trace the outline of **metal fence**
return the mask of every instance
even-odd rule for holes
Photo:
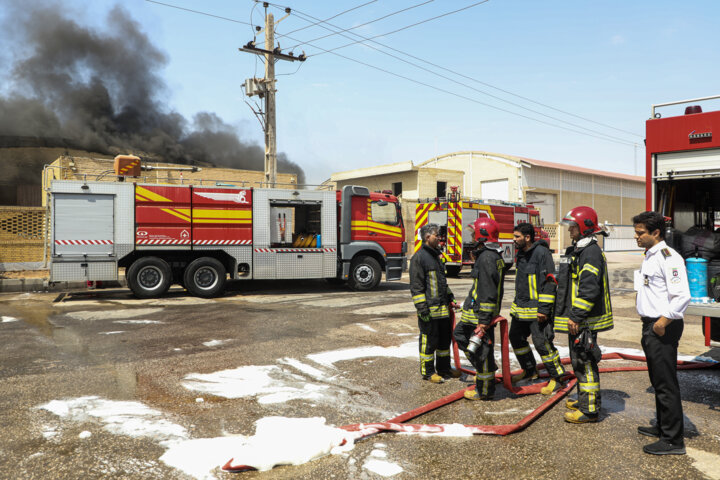
[[[631,225],[613,225],[609,237],[604,238],[603,246],[603,250],[609,252],[634,251],[642,251],[642,248],[637,246],[637,244],[634,238],[634,227]]]

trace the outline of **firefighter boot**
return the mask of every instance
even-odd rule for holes
[[[459,378],[460,378],[462,374],[460,370],[455,369],[451,369],[447,371],[438,372],[444,379]]]
[[[564,420],[567,422],[577,424],[589,423],[598,421],[598,415],[585,414],[579,410],[572,410],[574,411],[564,413]]]
[[[431,382],[437,384],[444,383],[444,378],[436,373],[431,374],[433,375],[426,375],[422,377],[423,379]]]
[[[545,387],[541,388],[541,394],[546,395],[551,395],[558,390],[562,389],[565,386],[562,380],[558,378],[552,378]]]
[[[476,387],[476,389],[469,389],[464,392],[464,398],[468,400],[481,400],[486,401],[493,400],[494,396],[491,394],[487,395],[483,395],[479,394]]]
[[[513,384],[523,380],[534,380],[540,378],[536,370],[530,371],[523,370],[522,372],[511,377],[511,381]]]
[[[578,400],[568,399],[567,399],[565,403],[566,408],[570,409],[571,410],[578,410]]]

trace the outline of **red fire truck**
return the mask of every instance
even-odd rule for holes
[[[695,232],[707,232],[708,237],[719,226],[720,218],[720,110],[704,112],[700,104],[719,99],[720,96],[714,96],[652,105],[652,117],[646,122],[646,205],[648,210],[655,210],[671,218],[671,238],[667,239],[679,251],[683,245],[675,241],[691,228]],[[706,345],[720,346],[720,303],[706,304],[691,304],[686,314],[704,316],[703,327]],[[693,104],[686,107],[683,115],[663,117],[657,108],[683,104]],[[716,273],[720,258],[710,260],[709,277]]]
[[[422,246],[419,231],[421,227],[429,223],[440,224],[442,250],[448,275],[457,276],[465,265],[472,265],[473,261],[470,257],[471,247],[474,243],[473,232],[470,227],[479,216],[487,216],[497,221],[500,226],[500,243],[503,248],[502,255],[507,265],[511,265],[514,261],[516,254],[515,246],[512,240],[514,225],[526,222],[534,224],[537,239],[549,239],[548,234],[542,228],[539,211],[533,205],[495,200],[462,199],[457,187],[451,187],[451,194],[446,198],[425,199],[418,202],[416,208],[414,253]]]
[[[228,186],[135,184],[132,177],[119,177],[123,182],[56,180],[51,183],[51,281],[109,281],[118,279],[118,270],[123,267],[128,285],[137,297],[148,298],[163,295],[173,283],[182,284],[193,296],[212,297],[221,294],[227,279],[293,279],[323,278],[346,282],[355,290],[368,290],[377,287],[384,269],[386,280],[398,280],[407,267],[405,233],[398,199],[389,193],[370,193],[366,187],[346,186],[339,192],[296,189],[243,188]]]

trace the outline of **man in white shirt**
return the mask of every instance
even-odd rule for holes
[[[683,328],[683,314],[690,301],[690,295],[684,259],[664,242],[665,218],[657,212],[644,212],[632,218],[637,245],[646,249],[645,257],[640,270],[635,272],[635,289],[637,293],[637,310],[642,320],[642,346],[646,356],[650,380],[655,392],[657,426],[638,426],[638,434],[660,438],[657,442],[644,446],[644,452],[657,455],[676,454],[686,454],[683,436],[683,413],[679,386],[677,378],[677,351]]]

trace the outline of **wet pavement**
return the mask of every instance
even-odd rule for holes
[[[136,300],[125,288],[72,293],[56,302],[57,293],[0,294],[0,376],[3,392],[0,401],[0,477],[17,479],[174,478],[322,479],[427,478],[570,478],[687,479],[720,478],[720,370],[680,371],[688,455],[657,457],[644,454],[641,447],[652,440],[636,434],[636,426],[648,424],[654,413],[654,399],[646,372],[606,373],[601,379],[603,409],[599,424],[571,425],[562,421],[562,402],[522,432],[506,436],[436,437],[383,433],[361,441],[347,453],[327,456],[298,466],[282,466],[266,472],[222,473],[217,458],[195,471],[173,467],[161,459],[174,442],[255,434],[255,421],[267,416],[324,417],[332,426],[381,421],[461,389],[468,384],[456,379],[437,386],[420,380],[417,358],[417,323],[406,277],[400,282],[382,283],[378,291],[358,293],[322,281],[234,283],[223,298],[208,300],[189,297],[179,288],[158,300]],[[417,418],[412,423],[514,424],[545,401],[540,395],[517,397],[499,386],[495,402],[458,401]],[[634,311],[631,266],[610,264],[616,329],[599,335],[602,347],[639,350],[640,323]],[[683,355],[720,358],[720,352],[704,348],[699,318],[688,318],[680,349]],[[465,296],[471,282],[463,276],[449,281],[458,298]],[[502,314],[507,312],[513,291],[510,276]],[[636,363],[604,360],[601,367]],[[211,456],[199,447],[187,455]],[[557,346],[566,346],[566,340],[558,337]]]

